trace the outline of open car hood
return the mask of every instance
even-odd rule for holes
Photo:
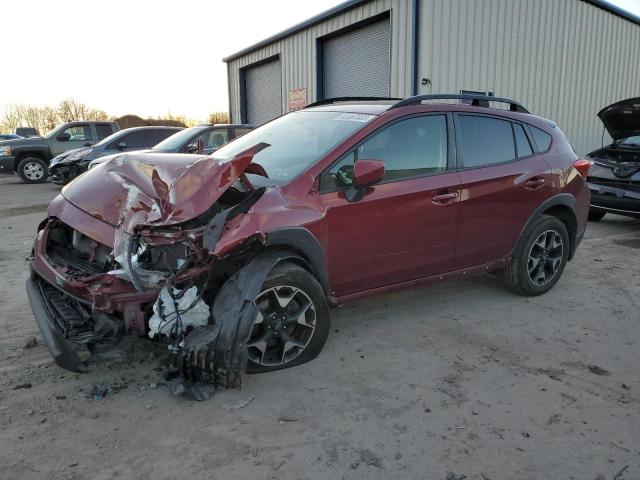
[[[210,208],[213,204],[249,166],[254,155],[269,145],[261,142],[230,159],[221,160],[208,156],[195,156],[191,154],[122,154],[89,170],[65,187],[61,195],[72,204],[94,217],[132,234],[137,226],[162,226],[178,224],[197,217]]]
[[[615,140],[618,140],[636,135],[640,135],[640,97],[636,97],[620,101],[606,107],[599,112],[598,116],[601,120],[610,136]]]

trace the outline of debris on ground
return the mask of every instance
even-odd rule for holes
[[[597,375],[603,376],[605,375],[609,375],[609,371],[597,365],[589,365],[588,367],[589,371]]]
[[[34,347],[38,345],[38,342],[36,337],[35,336],[31,336],[26,342],[24,346],[25,349],[29,349]]]
[[[168,390],[175,396],[180,396],[198,401],[202,401],[210,399],[215,392],[215,385],[211,384],[198,384],[186,381],[181,377],[175,377],[167,382]]]
[[[628,469],[628,465],[626,465],[620,470],[619,470],[613,478],[613,480],[618,480],[623,477],[624,472]]]
[[[376,467],[377,468],[382,468],[382,459],[369,450],[365,448],[360,450],[360,463]]]
[[[228,409],[232,411],[238,410],[239,409],[244,408],[248,405],[254,400],[255,396],[253,395],[245,399],[239,401],[234,404],[229,406]]]
[[[127,388],[127,383],[115,382],[113,383],[95,383],[87,390],[85,394],[88,399],[93,400],[101,400],[110,393],[117,393],[123,389]]]
[[[26,382],[24,383],[18,384],[13,387],[13,390],[26,389],[31,388],[32,386],[32,384],[28,382]]]
[[[446,476],[446,480],[464,480],[468,477],[465,475],[458,475],[452,472],[448,472]]]

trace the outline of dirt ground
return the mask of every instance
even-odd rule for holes
[[[318,359],[305,365],[280,372],[246,377],[242,391],[218,391],[210,401],[194,402],[171,396],[158,371],[157,352],[148,343],[137,344],[134,353],[102,359],[90,374],[74,375],[55,366],[41,340],[26,297],[27,257],[38,222],[44,218],[47,203],[59,190],[53,185],[25,185],[13,177],[0,177],[0,329],[0,478],[5,479],[250,479],[424,479],[461,480],[546,479],[627,480],[640,479],[640,221],[609,215],[600,223],[589,225],[586,237],[556,288],[544,296],[530,299],[508,293],[495,278],[489,277],[413,290],[348,305],[333,312],[331,337]],[[86,396],[96,382],[124,388],[97,401]],[[32,336],[38,344],[26,348]]]

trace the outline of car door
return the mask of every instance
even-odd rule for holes
[[[450,118],[443,114],[406,117],[380,128],[321,174],[321,197],[327,209],[326,215],[328,243],[327,260],[332,286],[338,296],[350,294],[442,273],[450,269],[455,241],[458,211],[457,199],[459,184],[458,174],[451,168],[453,139]],[[369,189],[359,201],[349,202],[344,193],[350,183],[354,162],[363,159],[384,161],[386,174],[383,180]]]
[[[108,155],[123,151],[132,151],[145,149],[149,148],[157,143],[157,137],[155,129],[144,128],[124,133],[124,134],[108,144],[105,148],[103,155]]]
[[[212,153],[229,141],[229,129],[225,128],[218,128],[206,132],[199,136],[197,140],[202,141],[202,149],[200,153],[207,155]]]
[[[472,114],[455,114],[458,165],[461,183],[460,222],[453,268],[460,269],[480,265],[498,260],[510,253],[527,221],[536,208],[552,193],[551,170],[541,155],[535,155],[527,125],[501,117]]]
[[[52,155],[56,156],[68,150],[79,148],[92,145],[95,143],[92,133],[91,128],[89,124],[76,124],[66,128],[57,134],[53,139],[51,146]],[[68,140],[61,140],[67,136],[68,135]]]

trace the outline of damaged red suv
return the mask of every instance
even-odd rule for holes
[[[509,289],[524,295],[541,295],[553,287],[583,237],[591,198],[585,183],[589,162],[578,159],[556,123],[532,115],[518,103],[507,99],[461,95],[431,95],[398,100],[361,98],[323,101],[281,117],[224,146],[211,156],[168,154],[124,154],[89,171],[70,184],[49,204],[48,217],[38,228],[27,287],[32,309],[46,344],[59,365],[74,372],[86,369],[76,349],[85,345],[92,353],[114,348],[123,334],[155,337],[168,343],[176,370],[194,379],[236,387],[245,371],[266,371],[296,365],[316,357],[328,337],[330,308],[347,301],[433,280],[499,271]],[[491,108],[489,102],[505,103],[509,109]]]

